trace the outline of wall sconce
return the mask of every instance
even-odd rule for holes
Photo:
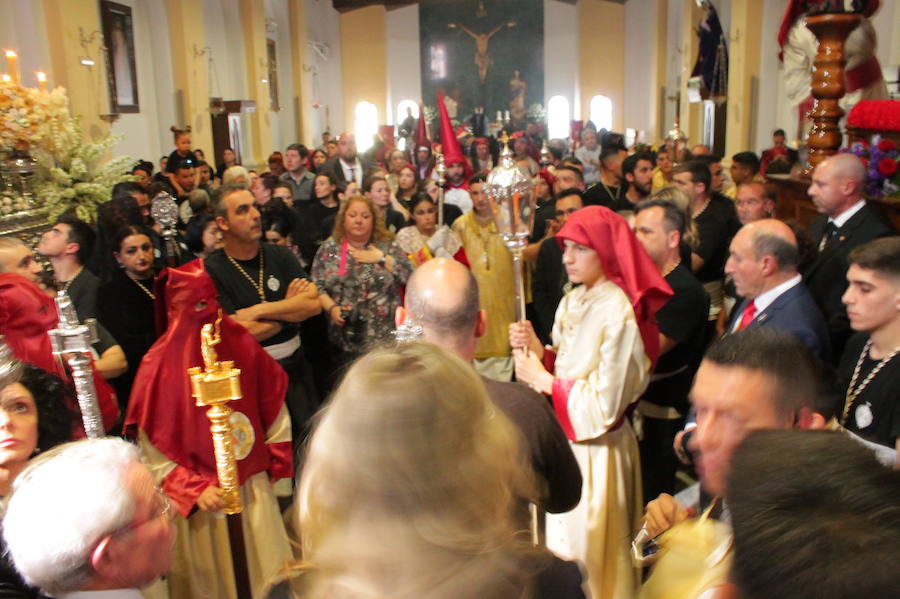
[[[83,28],[79,27],[79,42],[83,51],[83,55],[79,59],[80,64],[89,68],[95,66],[96,62],[91,56],[91,52],[89,48],[96,41],[100,40],[99,52],[105,52],[107,48],[103,44],[102,31],[96,30],[87,35]]]

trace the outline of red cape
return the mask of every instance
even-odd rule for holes
[[[645,352],[655,365],[659,352],[658,326],[655,313],[666,303],[673,292],[624,219],[606,207],[590,206],[577,211],[570,215],[556,237],[558,243],[563,247],[563,240],[567,239],[595,250],[599,256],[605,276],[623,290],[630,299],[641,334]]]
[[[215,322],[219,314],[216,289],[201,260],[197,259],[183,266],[164,270],[157,281],[156,294],[165,306],[165,332],[154,344],[145,356],[135,378],[124,426],[126,436],[136,439],[138,430],[143,430],[154,447],[179,466],[163,480],[163,487],[184,517],[189,514],[198,495],[210,484],[218,486],[210,424],[206,414],[208,408],[196,406],[186,369],[203,365],[200,336],[203,324]],[[221,343],[215,347],[220,361],[232,361],[241,372],[240,379],[243,398],[227,404],[233,411],[243,413],[251,423],[255,440],[247,456],[237,462],[240,484],[259,472],[268,471],[273,479],[293,476],[291,442],[266,444],[266,435],[282,408],[287,387],[287,375],[280,365],[267,354],[247,330],[223,312],[221,324]],[[199,302],[205,302],[205,308],[196,310]]]
[[[69,373],[63,363],[54,356],[48,331],[55,328],[59,320],[55,302],[34,283],[26,277],[11,273],[2,273],[0,277],[0,330],[14,355],[20,359],[56,375],[68,383],[72,383]],[[119,414],[117,398],[111,386],[94,370],[94,384],[105,429],[109,430],[118,422]],[[80,420],[73,423],[73,437],[77,439],[86,437]],[[78,405],[73,401],[72,409],[79,414]]]

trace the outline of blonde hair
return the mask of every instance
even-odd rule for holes
[[[695,223],[693,219],[692,211],[690,207],[690,199],[686,192],[676,185],[666,185],[655,192],[651,195],[651,199],[656,200],[668,201],[677,207],[685,216],[685,231],[682,239],[689,248],[696,249],[699,242],[699,234]]]
[[[345,217],[350,205],[357,202],[366,204],[370,212],[373,216],[373,228],[370,239],[377,242],[384,241],[389,241],[394,239],[394,234],[388,230],[385,224],[385,217],[368,196],[357,195],[344,199],[341,203],[337,214],[335,220],[332,236],[336,242],[342,241],[346,234],[344,227],[344,223]]]
[[[352,366],[322,413],[312,437],[297,494],[297,514],[304,558],[298,569],[302,570],[303,597],[415,597],[514,596],[509,590],[521,589],[523,570],[520,557],[529,550],[527,541],[517,538],[515,510],[532,489],[517,430],[489,399],[482,381],[468,364],[444,349],[423,342],[372,351]]]

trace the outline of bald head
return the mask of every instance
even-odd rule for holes
[[[812,182],[808,190],[808,194],[819,212],[833,218],[838,216],[863,199],[863,193],[867,174],[865,165],[859,158],[851,154],[837,154],[818,164],[812,176]]]
[[[739,231],[738,235],[749,235],[754,251],[758,257],[773,255],[781,271],[796,270],[798,262],[798,249],[796,237],[790,227],[780,220],[774,219],[763,219],[746,225]]]
[[[817,167],[818,170],[825,163],[831,170],[832,175],[840,179],[848,180],[854,182],[859,190],[863,190],[867,177],[866,169],[864,163],[856,156],[852,154],[844,153],[832,156]]]
[[[479,315],[479,299],[477,283],[469,270],[457,261],[446,258],[435,258],[427,262],[415,270],[408,282],[405,300],[405,307],[408,318],[425,329],[425,340],[453,349],[461,342],[475,339],[475,330]]]

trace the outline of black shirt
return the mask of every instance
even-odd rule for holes
[[[583,201],[584,206],[597,205],[604,206],[612,210],[616,210],[615,206],[618,204],[618,200],[624,193],[625,186],[608,186],[601,182],[591,186],[585,191]]]
[[[700,243],[694,252],[704,260],[704,265],[694,274],[702,283],[724,279],[724,266],[729,254],[729,246],[732,238],[741,225],[737,217],[733,202],[724,196],[714,195],[705,210],[694,218]]]
[[[188,152],[188,154],[184,156],[180,155],[177,149],[170,152],[166,166],[165,172],[170,173],[177,173],[178,168],[184,161],[190,161],[192,167],[196,166],[197,161],[192,150]]]
[[[259,282],[260,268],[260,254],[249,260],[235,260],[243,273],[232,262],[223,249],[217,249],[206,258],[205,265],[219,292],[218,300],[223,310],[232,315],[238,310],[259,304],[261,300],[257,286]],[[287,248],[262,242],[261,247],[264,271],[263,276],[263,294],[267,302],[284,300],[290,282],[296,278],[305,279],[307,275],[295,255]],[[300,326],[296,323],[281,322],[282,330],[277,334],[261,343],[264,347],[288,341],[298,333]]]
[[[709,302],[707,294],[701,283],[696,278],[682,263],[664,278],[675,293],[656,314],[660,332],[677,343],[674,347],[659,357],[654,373],[655,380],[651,382],[642,398],[660,406],[672,407],[684,415],[689,410],[688,397],[694,374],[705,348],[706,330]]]
[[[900,435],[900,355],[894,355],[868,383],[851,405],[845,426],[849,430],[873,442],[890,447],[895,449],[897,439]],[[849,385],[856,365],[868,339],[868,334],[858,333],[849,340],[840,361],[839,371],[845,391]],[[879,362],[865,355],[853,390],[858,390],[862,383]]]
[[[564,287],[568,280],[562,261],[562,252],[557,239],[554,237],[543,240],[538,253],[532,279],[532,296],[536,316],[535,329],[536,333],[543,343],[549,343],[556,312],[558,305],[564,294]]]

